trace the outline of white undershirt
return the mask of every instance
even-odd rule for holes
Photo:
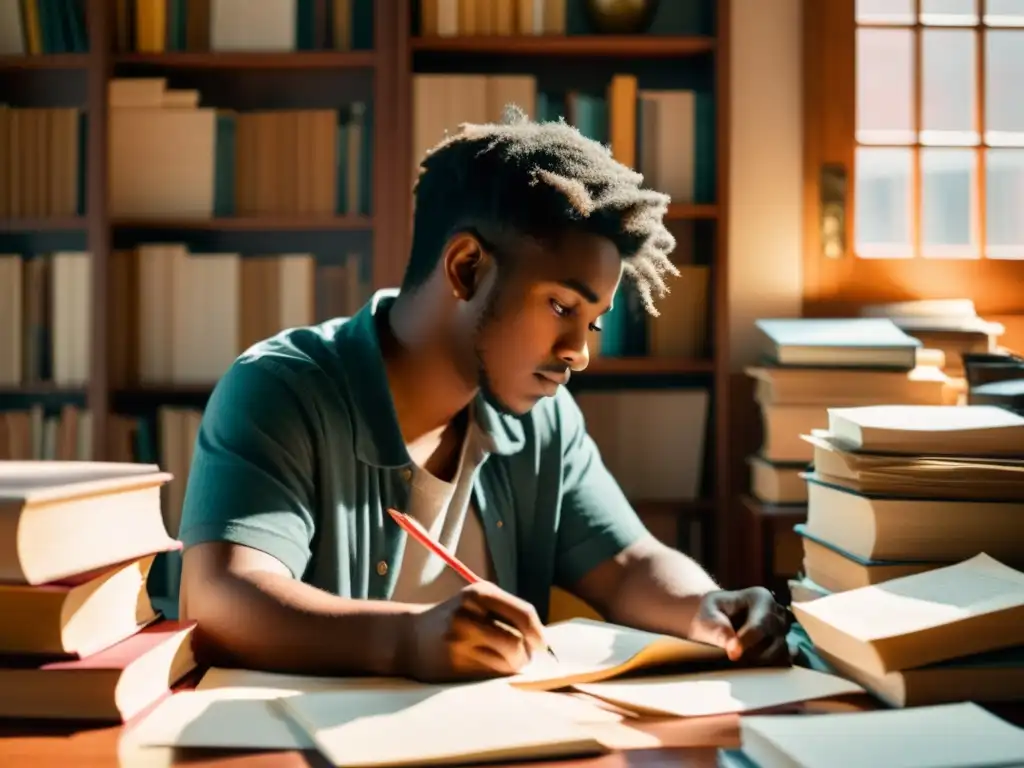
[[[473,481],[476,468],[486,455],[480,431],[472,417],[468,424],[455,475],[451,483],[441,480],[422,468],[414,465],[410,490],[409,507],[404,511],[419,522],[433,538],[455,554],[472,571],[484,579],[492,579],[492,568],[482,524],[472,502]],[[406,544],[392,600],[413,603],[434,603],[446,600],[466,586],[467,582],[440,559],[410,538]]]

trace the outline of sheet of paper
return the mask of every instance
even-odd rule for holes
[[[431,690],[351,691],[312,693],[278,699],[275,703],[306,730],[323,756],[337,766],[352,768],[367,766],[403,766],[597,754],[608,750],[585,727],[537,702],[552,694],[521,691],[506,685],[487,683],[479,685],[437,686]]]
[[[292,675],[253,670],[211,667],[196,687],[199,691],[220,688],[242,688],[275,689],[298,692],[359,688],[383,688],[416,687],[423,684],[403,678],[377,677],[327,677]]]
[[[741,718],[741,736],[745,754],[758,765],[780,764],[780,753],[789,757],[787,764],[818,768],[964,768],[1020,765],[1024,757],[1024,731],[991,714],[973,703],[954,704],[872,712],[809,716],[770,715]]]
[[[573,686],[575,689],[640,714],[687,717],[727,714],[760,710],[792,703],[864,692],[860,686],[842,678],[799,667],[784,669],[736,669],[693,674],[618,680]]]
[[[547,654],[537,654],[522,672],[510,679],[513,684],[529,684],[533,682],[576,677],[619,667],[642,653],[651,655],[652,660],[659,662],[672,658],[679,659],[708,660],[723,656],[720,649],[680,639],[585,619],[576,619],[548,626],[544,636],[558,661]]]
[[[370,691],[371,699],[375,693],[402,690],[432,690],[436,688],[418,682],[393,678],[321,678],[213,668],[204,677],[195,691],[180,692],[168,698],[123,736],[125,742],[135,747],[173,747],[278,750],[315,749],[307,733],[271,703],[276,699],[308,693],[330,691]],[[620,722],[624,717],[584,698],[570,695],[539,694],[531,700],[536,707],[546,709],[554,717],[571,720],[582,725],[600,725]],[[466,686],[507,685],[502,679],[483,683],[467,683]]]
[[[314,749],[314,745],[304,730],[297,726],[278,709],[269,705],[272,700],[284,696],[299,695],[298,691],[250,688],[223,688],[215,690],[180,692],[166,699],[139,723],[125,732],[122,740],[134,747],[161,747],[281,750]]]

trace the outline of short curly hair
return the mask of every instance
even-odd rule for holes
[[[464,124],[425,154],[414,189],[415,208],[412,251],[403,281],[402,290],[412,290],[425,282],[434,269],[449,238],[459,231],[472,231],[501,240],[506,235],[523,235],[544,241],[573,228],[613,240],[624,260],[624,274],[633,281],[649,314],[658,315],[653,298],[669,292],[665,276],[680,274],[669,257],[677,243],[663,223],[669,202],[668,195],[642,187],[643,176],[614,159],[608,147],[586,137],[565,121],[533,122],[515,105],[508,105],[499,123]]]

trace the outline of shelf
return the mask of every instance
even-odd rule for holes
[[[270,52],[181,52],[156,54],[142,53],[117,54],[113,59],[117,65],[133,65],[174,69],[205,69],[209,70],[234,69],[263,70],[346,69],[371,68],[375,65],[374,51],[309,51],[280,53]]]
[[[590,361],[587,369],[579,375],[585,377],[596,375],[620,375],[624,374],[641,375],[676,374],[705,374],[714,372],[714,360],[650,357],[598,357]]]
[[[18,56],[6,55],[0,56],[0,71],[23,70],[83,69],[88,66],[89,56],[85,54],[47,54],[45,55],[30,55]]]
[[[669,220],[708,220],[717,218],[718,214],[718,207],[713,204],[696,204],[678,203],[676,204],[670,204],[668,210],[666,217]]]
[[[410,41],[412,52],[458,53],[492,55],[587,56],[600,56],[642,58],[663,58],[696,55],[712,51],[715,47],[715,38],[699,36],[618,35],[540,36],[522,36],[414,37]]]
[[[65,231],[85,230],[87,221],[82,217],[53,217],[51,218],[16,219],[0,219],[0,233],[18,233]]]
[[[373,228],[373,218],[365,216],[309,216],[265,215],[249,217],[230,217],[207,219],[114,219],[114,227],[121,229],[145,229],[211,231],[263,231],[315,231],[368,230]]]
[[[22,397],[27,398],[44,397],[67,398],[80,398],[86,396],[86,386],[78,386],[58,385],[51,382],[40,382],[13,386],[7,385],[0,385],[0,398]]]

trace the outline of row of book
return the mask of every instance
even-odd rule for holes
[[[118,3],[115,28],[117,51],[146,53],[220,51],[271,52],[372,49],[373,0],[266,0],[257,4],[241,0],[122,0]]]
[[[184,245],[169,243],[114,251],[109,264],[108,305],[108,371],[113,388],[123,388],[138,384],[213,384],[244,349],[287,328],[355,315],[369,294],[364,258],[353,252],[344,259],[321,263],[311,253],[242,256],[236,253],[194,254]],[[67,252],[24,258],[16,254],[0,254],[0,387],[48,382],[64,387],[84,387],[90,376],[92,302],[90,261],[88,253]]]
[[[205,219],[214,216],[277,214],[368,214],[371,198],[372,114],[367,105],[359,101],[342,110],[282,110],[239,113],[199,106],[199,92],[168,89],[164,78],[121,78],[110,83],[110,212],[113,217],[154,219],[169,218]]]
[[[48,0],[8,0],[0,3],[0,55],[78,54],[87,52],[89,48],[85,9],[85,0],[62,0],[55,2]]]
[[[167,620],[148,595],[147,583],[156,555],[180,549],[180,544],[167,534],[161,510],[161,493],[170,476],[154,465],[50,461],[0,463],[0,524],[19,533],[16,543],[0,552],[0,676],[0,717],[124,721],[170,694],[170,688],[197,667],[191,647],[192,624]]]
[[[114,42],[117,51],[147,53],[219,51],[272,52],[320,50],[355,50],[372,48],[373,0],[268,0],[255,4],[242,0],[118,0],[115,6]],[[27,55],[85,53],[89,48],[85,14],[85,0],[6,0],[0,4],[0,55]]]
[[[594,33],[593,17],[588,15],[584,3],[577,0],[420,0],[419,21],[420,34],[425,37],[575,35]],[[656,5],[647,31],[654,35],[705,34],[710,28],[710,3],[700,0],[689,2],[667,2]]]
[[[81,110],[74,108],[14,108],[0,104],[0,218],[72,217],[84,213],[84,200],[86,117]]]

